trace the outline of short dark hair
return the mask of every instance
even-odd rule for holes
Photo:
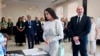
[[[5,17],[2,17],[1,20],[1,22],[6,22]]]
[[[58,18],[55,12],[52,8],[46,8],[44,11],[44,13],[45,21],[49,21],[48,20],[45,15],[45,11],[47,11],[54,19],[58,19]]]
[[[21,18],[22,21],[22,17],[19,17],[18,20],[19,23]]]

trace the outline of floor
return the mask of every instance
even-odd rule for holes
[[[7,49],[8,51],[17,50],[21,50],[29,48],[27,46],[27,42],[25,46],[25,43],[24,46],[16,46],[14,42],[14,40],[10,40],[7,42],[8,46],[7,44]],[[65,56],[72,56],[71,46],[71,42],[66,41],[64,44],[65,52]],[[41,43],[40,45],[35,45],[35,48],[44,48],[45,47],[45,43]],[[97,56],[100,56],[100,52],[99,54],[100,50],[100,46],[98,44],[97,46]],[[88,54],[90,55],[88,56],[94,56],[92,55]]]

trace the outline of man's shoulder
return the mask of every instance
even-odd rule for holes
[[[89,16],[83,15],[83,17],[91,18]],[[74,18],[79,17],[77,15],[70,18]]]
[[[72,18],[76,18],[78,16],[72,16],[74,17],[70,17]]]
[[[77,19],[77,16],[73,16],[72,18],[71,16],[71,21],[74,21],[72,20]]]
[[[83,15],[83,17],[90,18],[89,16]]]

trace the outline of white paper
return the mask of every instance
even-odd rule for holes
[[[48,54],[44,51],[40,51],[38,52],[32,53],[32,56],[35,55],[39,55]]]
[[[41,51],[37,48],[33,48],[35,49],[29,49],[23,50],[23,53],[26,55],[33,55],[31,56],[35,55],[33,56],[37,55],[48,54],[44,51]]]

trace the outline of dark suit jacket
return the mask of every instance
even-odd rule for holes
[[[31,28],[29,28],[29,24],[27,20],[25,23],[25,28],[26,34],[33,34],[37,32],[36,30],[36,26],[34,22],[34,21],[31,20]]]
[[[79,36],[79,39],[83,40],[87,40],[87,36],[90,31],[91,26],[91,22],[90,17],[83,15],[79,24],[77,24],[77,20],[78,16],[76,16],[72,17],[70,23],[69,28],[71,36],[71,37],[78,36]]]
[[[41,22],[39,20],[37,21],[35,20],[34,22],[36,26],[38,32],[41,32],[42,30]]]

